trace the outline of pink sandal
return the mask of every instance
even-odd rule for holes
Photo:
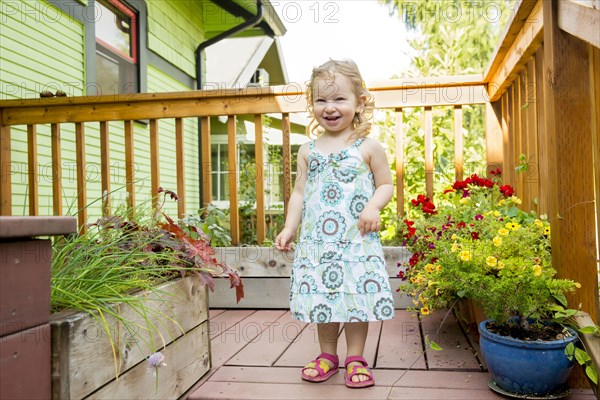
[[[368,365],[367,361],[363,357],[359,356],[350,356],[346,358],[344,365],[345,369],[345,385],[350,388],[362,388],[372,386],[375,384],[372,372]],[[368,376],[370,378],[368,380],[360,382],[353,382],[352,377],[359,374]],[[359,362],[363,364],[362,366],[356,365],[352,366],[350,371],[348,374],[348,364],[353,362]]]
[[[303,368],[301,376],[303,380],[311,382],[323,382],[327,380],[337,373],[339,372],[339,359],[337,355],[333,355],[326,353],[321,353],[316,359],[311,361]],[[320,374],[315,377],[311,377],[303,372],[307,369],[315,369]],[[332,362],[334,366],[330,367],[330,365],[322,360],[327,360]]]

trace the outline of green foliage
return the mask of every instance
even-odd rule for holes
[[[509,185],[501,186],[495,181],[473,175],[463,181],[456,182],[442,194],[437,197],[439,203],[437,209],[430,199],[422,195],[411,201],[413,221],[405,220],[402,236],[412,256],[402,276],[410,281],[400,289],[411,294],[424,315],[435,309],[447,308],[460,298],[471,298],[488,317],[500,324],[513,324],[515,316],[525,322],[528,318],[543,319],[551,318],[555,310],[556,301],[580,285],[574,281],[555,278],[550,249],[550,228],[548,222],[534,213],[527,213],[514,206],[521,203],[513,194],[513,189]]]
[[[208,238],[212,247],[226,247],[231,245],[231,237],[228,230],[224,228],[227,226],[226,219],[226,214],[220,209],[211,204],[206,207],[199,209],[197,215],[187,215],[182,221],[189,227],[195,227],[201,230]]]
[[[409,2],[398,0],[383,0],[408,28],[411,65],[400,77],[428,77],[483,73],[498,42],[501,30],[505,26],[515,1],[496,1],[476,2],[461,0],[450,0],[446,1],[428,0]],[[408,109],[403,109],[406,210],[409,205],[407,200],[425,191],[423,108]],[[434,182],[436,191],[453,181],[455,175],[453,107],[436,107],[432,109],[434,140],[434,159],[435,163]],[[468,176],[472,173],[480,173],[486,168],[484,116],[485,107],[481,105],[465,105],[463,109],[464,158],[463,173]],[[388,149],[395,149],[393,128],[395,117],[392,112],[386,112],[385,122],[378,122]],[[395,199],[391,200],[382,219],[384,227],[389,227],[391,232],[397,227],[397,222],[388,218],[395,212]],[[394,245],[394,237],[390,234],[381,235],[386,245]]]

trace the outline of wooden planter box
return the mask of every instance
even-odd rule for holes
[[[236,270],[243,279],[245,296],[243,300],[237,303],[234,295],[227,294],[230,284],[228,279],[216,279],[216,293],[226,294],[209,297],[210,307],[217,308],[289,308],[290,275],[294,257],[294,251],[282,252],[272,247],[246,246],[245,247],[222,247],[216,248],[215,258]],[[412,299],[405,294],[401,294],[395,290],[405,282],[396,277],[399,270],[397,262],[407,262],[411,255],[404,247],[383,247],[384,254],[396,309],[401,309],[412,305]]]
[[[148,345],[151,341],[151,335],[140,328],[137,335],[132,335],[113,317],[107,319],[111,335],[118,349],[115,361],[107,332],[97,320],[88,314],[69,311],[65,311],[52,315],[50,320],[52,339],[52,398],[57,399],[122,399],[126,398],[155,399],[177,398],[184,393],[210,369],[210,351],[208,331],[206,287],[201,286],[197,277],[192,276],[167,282],[157,288],[165,301],[158,301],[155,294],[140,294],[148,307],[171,316],[174,320],[153,316],[149,318],[157,327],[160,334],[154,332],[152,336],[157,347],[161,347],[163,337],[166,348],[155,349],[164,355],[166,365],[158,369],[158,390],[153,368],[148,369],[147,358],[156,350]],[[146,326],[144,321],[129,305],[115,306],[124,317]],[[116,379],[116,368],[120,374]]]

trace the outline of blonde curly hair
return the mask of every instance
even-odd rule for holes
[[[374,97],[367,89],[358,67],[354,61],[348,59],[340,60],[333,60],[331,59],[320,66],[313,68],[311,77],[307,84],[306,97],[311,120],[307,128],[307,135],[315,134],[318,136],[324,132],[315,119],[313,105],[314,98],[313,97],[315,85],[318,80],[325,78],[334,79],[336,73],[340,74],[346,77],[350,80],[353,92],[358,100],[362,97],[366,99],[364,106],[362,111],[356,113],[352,122],[352,127],[354,131],[350,138],[356,140],[362,137],[366,137],[370,133],[374,107]]]

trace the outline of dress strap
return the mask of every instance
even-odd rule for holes
[[[365,137],[362,137],[358,139],[352,144],[353,147],[357,147],[361,145],[360,144],[365,140]]]
[[[310,150],[314,150],[315,146],[315,141],[317,140],[312,140],[310,143],[310,147],[309,145]]]

